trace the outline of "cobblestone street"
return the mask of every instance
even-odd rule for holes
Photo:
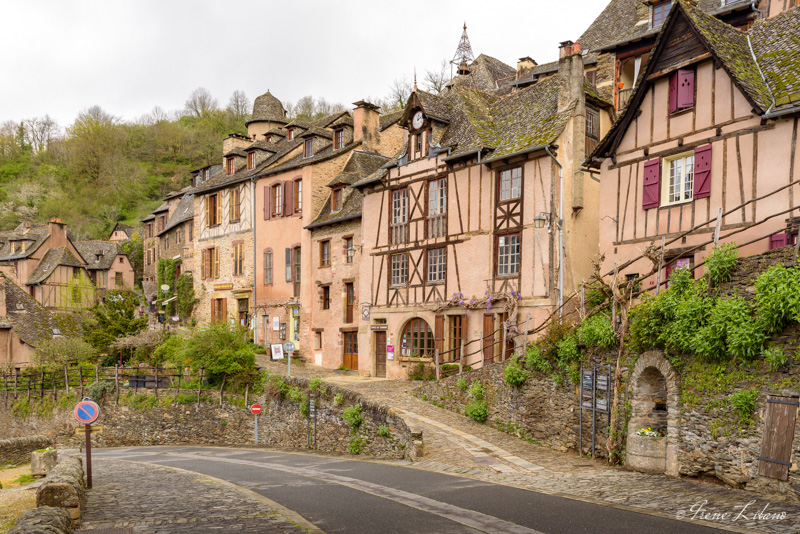
[[[307,532],[291,522],[262,498],[208,477],[173,469],[125,461],[98,458],[93,461],[93,489],[88,491],[86,511],[77,533],[113,529],[118,533],[145,534],[167,534],[208,532],[273,533],[300,533]]]
[[[755,494],[694,480],[642,474],[606,465],[603,461],[579,456],[574,451],[560,452],[546,447],[534,445],[458,414],[437,407],[410,394],[416,386],[414,382],[364,378],[353,375],[344,375],[311,365],[292,367],[293,376],[311,377],[322,376],[327,382],[351,389],[402,411],[409,425],[423,431],[424,456],[412,465],[417,468],[462,475],[490,482],[507,484],[540,492],[669,517],[699,518],[691,508],[705,501],[703,508],[711,512],[729,512],[729,518],[712,524],[733,530],[775,533],[800,532],[800,506],[789,503],[769,501]],[[766,505],[767,512],[774,513],[786,512],[786,520],[768,521],[752,519],[755,512],[764,510]],[[286,367],[270,362],[266,367],[277,372]],[[742,516],[736,516],[750,502]]]

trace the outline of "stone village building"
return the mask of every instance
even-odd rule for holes
[[[75,246],[84,260],[86,268],[97,292],[97,297],[102,300],[105,296],[108,290],[133,290],[135,283],[134,271],[127,256],[117,242],[93,240],[75,242]]]
[[[484,348],[463,362],[474,367],[503,358],[497,345],[504,324],[517,323],[529,314],[534,324],[541,321],[559,305],[561,294],[571,291],[590,274],[597,241],[597,183],[581,170],[586,144],[594,142],[610,126],[609,103],[603,101],[586,78],[583,57],[578,46],[569,41],[561,44],[557,74],[521,87],[495,82],[496,91],[481,91],[467,64],[460,67],[459,78],[441,96],[414,90],[399,123],[405,130],[403,154],[371,176],[354,185],[364,193],[362,223],[363,246],[358,293],[369,308],[368,321],[361,324],[359,339],[359,371],[368,375],[394,377],[405,376],[405,366],[421,357],[432,357],[435,350],[458,349],[461,343],[479,339]],[[449,353],[445,360],[459,360],[457,351]],[[559,254],[560,236],[563,240],[563,255]]]
[[[628,264],[649,244],[691,233],[666,247],[664,282],[671,268],[698,265],[711,250],[711,246],[690,250],[713,237],[718,209],[722,208],[721,233],[743,230],[730,239],[740,244],[744,254],[758,253],[795,241],[799,222],[792,209],[800,189],[797,185],[762,199],[756,199],[789,184],[800,176],[796,146],[798,125],[800,86],[796,75],[800,61],[797,30],[800,25],[800,11],[796,8],[738,29],[704,12],[688,2],[678,1],[672,8],[628,106],[592,155],[591,165],[599,170],[602,185],[600,195],[600,252],[605,254],[604,272],[613,269],[614,262],[623,267],[621,274],[632,276],[649,272],[652,266],[648,259]],[[656,276],[645,282],[646,287],[655,288]]]
[[[373,165],[368,162],[395,154],[401,146],[402,133],[397,124],[399,114],[379,115],[377,107],[360,100],[351,115],[347,112],[338,113],[309,124],[290,123],[286,128],[287,143],[296,138],[301,144],[291,158],[259,173],[256,185],[256,271],[260,274],[256,282],[258,338],[266,344],[293,341],[303,356],[321,362],[324,353],[329,365],[338,366],[341,356],[341,328],[350,328],[329,310],[318,308],[325,293],[345,290],[340,284],[350,284],[350,301],[359,298],[353,292],[356,288],[352,267],[327,269],[318,258],[320,243],[314,241],[309,226],[332,202],[343,205],[346,183]],[[345,236],[329,240],[328,247],[341,247]],[[326,341],[333,353],[328,355],[321,344]]]
[[[108,241],[120,243],[129,240],[133,238],[135,233],[140,230],[135,227],[121,223],[117,223],[109,236]]]

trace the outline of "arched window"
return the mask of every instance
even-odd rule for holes
[[[422,319],[416,318],[410,320],[403,329],[401,341],[405,341],[405,346],[403,351],[403,355],[426,357],[433,357],[435,348],[434,343],[434,335],[428,323]]]

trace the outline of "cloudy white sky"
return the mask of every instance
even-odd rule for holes
[[[181,109],[188,95],[197,87],[206,87],[224,106],[233,91],[241,88],[251,100],[268,89],[281,100],[294,101],[307,94],[346,104],[370,96],[385,96],[393,79],[412,76],[415,66],[419,77],[443,58],[452,59],[465,20],[474,54],[486,53],[514,66],[518,57],[529,55],[541,63],[557,59],[557,42],[577,39],[608,2],[604,0],[571,0],[567,6],[564,2],[485,0],[413,0],[387,2],[380,0],[213,1],[209,0],[25,0],[0,3],[0,20],[7,22],[0,34],[0,122],[50,114],[62,127],[71,124],[78,112],[95,104],[124,119],[133,119],[159,106],[168,111]]]

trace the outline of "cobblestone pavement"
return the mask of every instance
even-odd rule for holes
[[[119,533],[144,534],[164,534],[218,532],[257,533],[305,533],[306,531],[287,519],[283,511],[277,510],[260,497],[237,489],[231,485],[200,475],[148,464],[98,458],[93,460],[93,490],[88,490],[85,513],[77,534],[109,529]]]
[[[423,430],[424,454],[421,460],[414,462],[413,467],[455,474],[459,474],[490,482],[512,485],[544,493],[675,518],[698,521],[703,513],[696,512],[699,506],[707,513],[729,513],[727,518],[706,523],[731,530],[771,533],[800,533],[800,506],[789,503],[770,501],[753,493],[691,480],[641,474],[606,465],[603,461],[579,456],[573,451],[559,452],[547,447],[534,445],[458,414],[437,407],[411,395],[415,386],[414,382],[369,378],[338,374],[331,370],[306,364],[292,367],[292,375],[307,377],[321,376],[328,382],[342,386],[401,410],[409,425]],[[770,514],[786,513],[785,519],[761,519],[753,515],[765,511]],[[285,366],[271,362],[266,367],[276,372],[285,371]]]

